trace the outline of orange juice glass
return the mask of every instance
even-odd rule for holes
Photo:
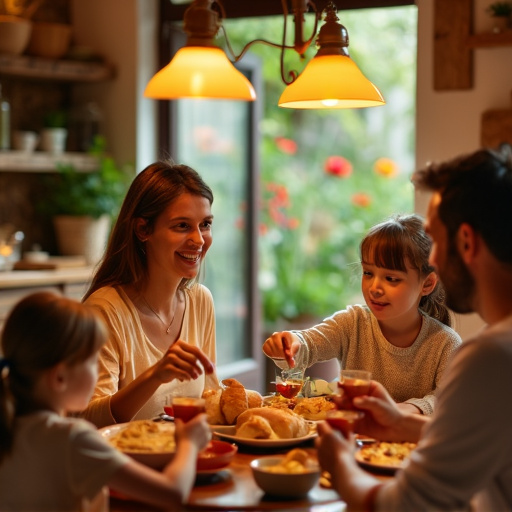
[[[205,401],[203,398],[185,397],[173,397],[171,402],[174,416],[174,418],[178,418],[186,422],[190,420],[197,415],[205,412]]]
[[[352,408],[352,399],[358,396],[366,395],[370,392],[371,378],[371,372],[363,370],[341,370],[339,386],[343,391],[346,398],[345,402],[348,402],[344,408]]]
[[[342,432],[345,438],[348,438],[350,434],[354,432],[358,421],[364,417],[364,413],[362,411],[348,410],[329,410],[326,414],[326,421],[332,428]]]

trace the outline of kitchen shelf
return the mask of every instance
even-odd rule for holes
[[[54,155],[40,151],[28,154],[22,151],[4,151],[0,153],[0,171],[21,172],[57,172],[57,164],[69,164],[74,166],[76,170],[83,172],[89,172],[98,169],[99,163],[97,158],[86,153],[70,152]]]
[[[467,43],[468,47],[473,48],[492,48],[512,46],[512,30],[507,30],[506,32],[496,33],[484,33],[469,35]]]
[[[0,55],[0,74],[15,77],[45,79],[55,81],[84,82],[95,82],[108,80],[114,78],[115,74],[113,66],[102,62],[95,62],[72,60],[59,60],[42,58],[22,55],[23,56]]]

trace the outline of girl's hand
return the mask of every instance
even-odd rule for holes
[[[197,446],[198,451],[204,450],[210,441],[212,436],[210,427],[208,423],[206,414],[200,414],[185,423],[180,419],[175,419],[175,432],[176,444],[183,440],[187,439]]]
[[[154,376],[162,383],[169,382],[175,379],[180,381],[195,380],[203,373],[203,369],[208,374],[213,373],[215,368],[213,364],[203,352],[197,347],[189,344],[181,340],[177,340],[173,345],[171,345],[162,358],[154,367]]]
[[[264,343],[262,348],[264,353],[269,357],[273,359],[285,359],[292,369],[295,365],[294,355],[295,356],[300,347],[300,342],[296,338],[294,334],[288,331],[284,331],[280,332],[274,332]]]

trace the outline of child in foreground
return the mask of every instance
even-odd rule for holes
[[[317,362],[337,358],[342,369],[358,369],[372,372],[373,379],[382,383],[402,410],[429,415],[434,411],[436,390],[444,370],[452,354],[461,343],[461,338],[450,326],[450,317],[437,276],[429,261],[432,242],[423,227],[423,221],[417,214],[394,216],[371,228],[360,244],[362,275],[361,286],[366,305],[353,305],[335,313],[320,324],[305,330],[277,332],[267,339],[263,346],[264,353],[275,360],[286,359],[288,365],[306,368]]]
[[[108,510],[108,494],[106,486],[122,494],[151,505],[164,507],[168,510],[178,510],[193,486],[197,453],[206,446],[211,436],[204,414],[186,423],[176,421],[176,455],[161,473],[139,463],[109,445],[92,424],[82,419],[66,417],[66,413],[81,411],[88,403],[96,383],[98,351],[107,338],[106,328],[92,308],[51,292],[37,292],[22,299],[12,310],[5,324],[1,340],[0,375],[0,510],[19,511]]]

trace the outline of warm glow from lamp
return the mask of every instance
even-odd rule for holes
[[[198,98],[219,99],[228,99],[250,101],[254,101],[256,97],[255,91],[249,80],[239,71],[231,63],[223,50],[217,47],[209,47],[187,46],[179,50],[169,64],[157,73],[149,82],[143,94],[147,97],[157,99]]]
[[[315,56],[295,81],[286,87],[279,100],[278,105],[284,108],[307,109],[325,109],[360,108],[384,105],[385,101],[377,87],[366,78],[349,56],[337,55]]]

